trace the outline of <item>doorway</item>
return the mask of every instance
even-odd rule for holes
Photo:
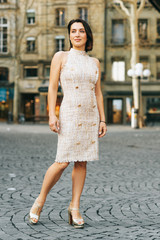
[[[119,98],[108,98],[107,105],[108,113],[107,115],[108,123],[113,124],[122,124],[123,122],[123,99]]]

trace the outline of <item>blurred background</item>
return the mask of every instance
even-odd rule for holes
[[[160,123],[160,12],[160,1],[138,0],[129,0],[127,1],[115,0],[28,0],[0,0],[0,122],[38,122],[43,123],[48,121],[48,108],[47,97],[49,81],[50,65],[53,55],[58,51],[69,51],[69,43],[67,29],[67,24],[72,19],[81,18],[87,21],[90,25],[93,32],[94,40],[94,44],[93,51],[88,54],[99,59],[101,64],[101,79],[106,119],[109,124],[116,124],[131,125],[131,112],[133,107],[138,110],[143,126],[151,123],[154,125]],[[56,115],[59,116],[59,110],[63,95],[63,91],[59,84],[56,107]],[[141,65],[140,71],[134,68],[139,62]]]

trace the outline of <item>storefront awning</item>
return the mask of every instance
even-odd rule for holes
[[[160,0],[149,0],[152,5],[160,12]]]
[[[40,85],[38,89],[39,92],[42,93],[48,93],[49,81],[46,81],[46,82]],[[62,90],[60,84],[58,87],[58,95],[61,95]]]
[[[42,92],[45,93],[43,92],[47,93],[48,92],[49,82],[50,81],[46,81],[40,85],[38,89],[39,92]]]
[[[14,82],[2,81],[0,81],[0,87],[8,87],[6,88],[10,87],[14,87]]]

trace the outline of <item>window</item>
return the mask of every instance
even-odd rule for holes
[[[125,40],[124,35],[124,24],[123,20],[112,20],[112,43],[117,44],[123,44]]]
[[[7,3],[7,0],[0,0],[0,3]]]
[[[2,67],[0,67],[0,81],[8,81],[8,68]]]
[[[8,26],[7,19],[2,17],[1,19],[0,17],[0,53],[7,53],[8,49],[7,48],[7,36],[8,38],[7,32]]]
[[[140,5],[141,1],[142,0],[137,0],[137,5]],[[150,3],[148,1],[148,0],[145,0],[145,5]]]
[[[123,59],[113,59],[112,62],[112,77],[113,81],[125,81],[125,63]]]
[[[50,74],[50,66],[45,66],[45,78],[49,78]]]
[[[157,19],[157,37],[156,42],[159,43],[160,43],[160,19]]]
[[[88,22],[88,9],[86,8],[79,8],[79,17],[84,20]]]
[[[38,68],[35,66],[31,67],[33,66],[28,66],[30,67],[25,67],[24,70],[24,74],[25,78],[34,78],[38,77]]]
[[[157,80],[160,80],[160,57],[157,57]]]
[[[59,26],[65,26],[65,10],[63,9],[57,9],[56,12],[56,25]]]
[[[35,24],[35,10],[34,9],[31,9],[27,10],[27,24]]]
[[[56,36],[55,40],[56,38],[56,52],[59,51],[63,51],[65,46],[65,37],[63,36]]]
[[[146,19],[139,19],[138,23],[138,27],[139,35],[140,40],[146,40],[148,37],[148,32],[147,34],[148,30],[148,20]]]
[[[35,50],[35,38],[33,37],[28,37],[27,40],[27,52],[34,52]]]
[[[126,123],[131,123],[131,111],[133,102],[131,101],[133,101],[131,97],[126,97]]]
[[[160,19],[157,19],[157,36],[160,37]]]
[[[146,101],[147,109],[146,107],[147,113],[155,114],[153,113],[160,113],[160,98],[155,98],[157,97],[153,98],[147,98]]]
[[[143,70],[146,69],[150,69],[149,58],[146,56],[141,56],[139,60],[141,64],[142,62],[143,66]],[[148,79],[150,78],[146,77],[143,76],[142,80],[150,80]]]

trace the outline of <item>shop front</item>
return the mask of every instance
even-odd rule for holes
[[[40,104],[40,109],[39,113],[40,117],[47,116],[48,119],[49,110],[48,103],[48,90],[49,82],[47,81],[38,88],[39,92]],[[55,113],[58,119],[59,117],[59,111],[63,96],[61,87],[59,84],[57,95],[57,99],[56,104]],[[45,111],[46,108],[46,113]]]
[[[0,67],[0,121],[7,121],[10,114],[11,115],[13,116],[13,106],[14,88],[14,83],[10,83],[9,80],[9,69],[6,67]]]
[[[6,121],[4,122],[8,121],[9,114],[10,115],[14,116],[13,115],[13,104],[14,88],[14,84],[1,84],[0,87],[0,121]]]
[[[156,96],[145,97],[146,111],[145,113],[146,117],[146,125],[150,124],[154,125],[155,124],[159,124],[160,126],[160,94]]]
[[[125,124],[130,125],[131,123],[131,118],[132,100],[132,96],[126,95],[127,96],[121,95],[117,95],[107,94],[108,96],[103,100],[106,101],[105,107],[106,105],[106,115],[107,123],[110,124]]]
[[[20,114],[23,113],[25,117],[25,121],[33,121],[34,119],[35,114],[36,110],[36,100],[38,96],[38,94],[34,93],[22,93],[21,95],[21,99]]]
[[[118,95],[114,94],[114,95],[107,93],[107,97],[104,98],[106,109],[106,119],[108,124],[118,124],[131,125],[131,115],[133,104],[133,96],[130,94],[129,96],[128,94],[124,95]],[[154,94],[150,92],[142,92],[142,101],[143,123],[145,125],[150,125],[148,124],[155,125],[160,124],[160,92],[159,95],[154,95]]]

